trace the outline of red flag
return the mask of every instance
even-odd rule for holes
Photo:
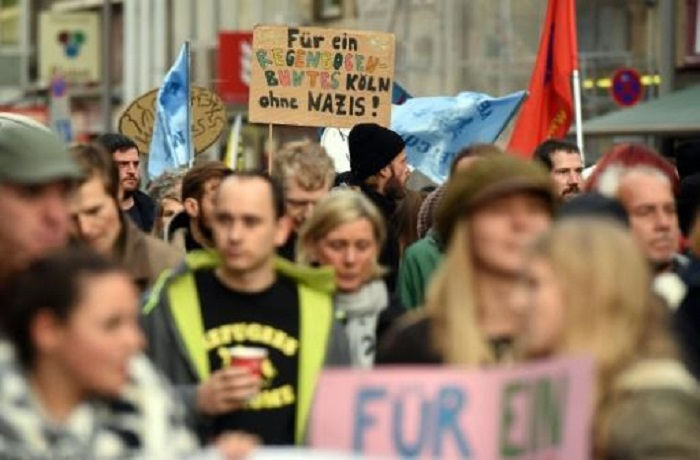
[[[536,147],[545,139],[564,137],[570,127],[574,112],[571,82],[572,71],[578,67],[576,24],[574,0],[549,0],[543,29],[540,40],[537,58],[529,86],[529,97],[523,105],[513,132],[508,149],[521,156],[531,158]]]

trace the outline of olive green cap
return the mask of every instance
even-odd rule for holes
[[[536,162],[528,161],[509,155],[504,154],[481,159],[464,171],[458,171],[447,183],[445,191],[438,207],[435,226],[442,241],[449,242],[455,227],[459,220],[468,215],[480,206],[495,198],[518,192],[534,192],[542,195],[548,206],[549,211],[553,216],[558,202],[552,182],[545,168]]]
[[[0,183],[10,182],[19,184],[36,185],[61,180],[79,179],[82,175],[80,169],[71,157],[66,146],[55,133],[45,126],[27,117],[17,115],[12,113],[0,112]]]

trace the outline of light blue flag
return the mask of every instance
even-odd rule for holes
[[[158,92],[155,104],[155,118],[153,134],[150,146],[148,162],[148,175],[151,180],[160,175],[165,171],[190,166],[193,159],[191,135],[190,108],[189,43],[184,43],[175,63],[168,72]]]
[[[494,142],[511,119],[526,96],[526,91],[521,91],[499,98],[495,98],[484,93],[463,92],[454,97],[420,97],[407,100],[401,105],[392,108],[391,129],[400,134],[405,140],[408,163],[437,183],[443,183],[447,178],[452,160],[461,149],[477,142],[488,143]]]

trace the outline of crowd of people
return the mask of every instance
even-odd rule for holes
[[[577,354],[592,356],[596,367],[589,457],[597,460],[700,459],[700,301],[700,239],[697,146],[686,146],[675,165],[647,146],[623,143],[606,152],[586,179],[579,148],[563,140],[545,140],[527,161],[490,144],[465,146],[455,157],[447,183],[421,190],[407,190],[409,170],[402,136],[375,124],[358,124],[349,134],[350,171],[338,175],[327,152],[314,140],[290,143],[275,153],[271,171],[233,171],[219,161],[198,161],[188,170],[170,171],[145,185],[139,174],[143,154],[132,140],[120,134],[104,134],[91,144],[66,146],[46,127],[17,115],[0,114],[0,333],[0,458],[42,458],[242,459],[260,445],[304,445],[319,375],[327,367],[366,369],[391,365],[454,366],[483,369]],[[232,363],[236,346],[265,350],[259,372]]]

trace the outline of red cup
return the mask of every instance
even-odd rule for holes
[[[267,349],[256,347],[251,347],[237,346],[229,349],[230,359],[230,366],[233,366],[247,369],[252,374],[262,378],[262,365],[268,354]]]

